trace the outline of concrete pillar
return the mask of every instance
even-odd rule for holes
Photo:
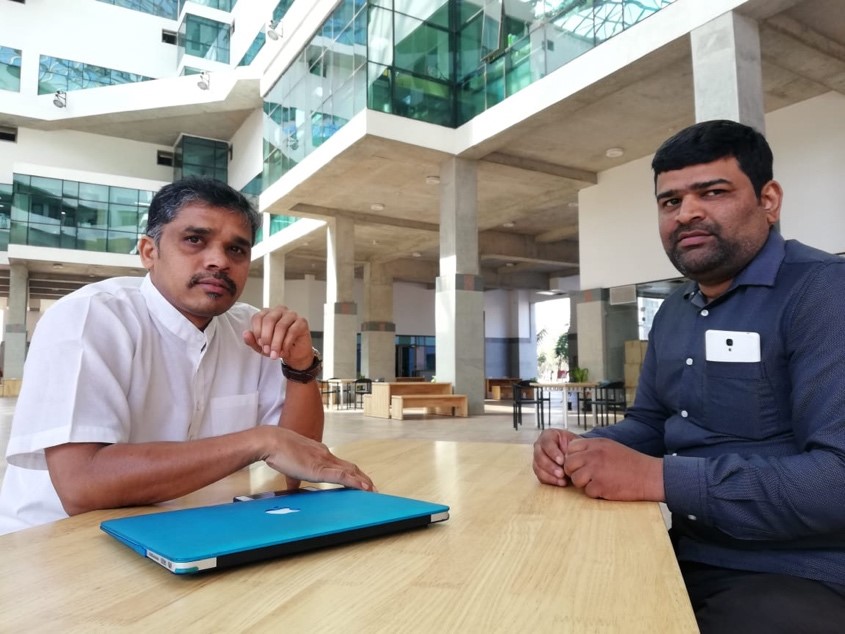
[[[484,410],[484,323],[483,278],[479,275],[477,209],[477,163],[465,159],[451,158],[441,166],[440,217],[440,275],[437,279],[435,301],[436,345],[436,377],[438,381],[452,382],[456,393],[467,394],[470,414],[481,414]]]
[[[325,378],[357,378],[356,363],[356,344],[358,323],[357,306],[354,300],[354,222],[345,218],[335,218],[327,221],[327,270],[326,301],[324,309],[324,336],[323,347],[324,367],[322,375]]]
[[[578,331],[578,343],[577,347],[578,367],[589,369],[589,381],[607,380],[612,381],[624,379],[624,341],[638,339],[638,315],[636,302],[616,305],[609,304],[609,289],[593,289],[580,292],[573,313],[577,315],[576,322],[581,325]]]
[[[3,376],[7,379],[20,379],[23,375],[23,370],[26,353],[27,335],[28,271],[26,264],[10,263],[10,285],[8,305],[5,322],[4,343]]]
[[[361,326],[361,373],[364,377],[375,379],[394,380],[396,363],[395,326],[393,319],[393,277],[384,263],[369,263],[364,266],[364,320]]]
[[[728,12],[691,32],[691,46],[694,82],[696,120],[729,119],[751,126],[761,132],[765,132],[765,127],[759,32],[757,23],[753,20],[734,12]]]
[[[263,256],[264,273],[263,276],[263,290],[262,301],[264,307],[273,307],[284,303],[285,291],[285,253],[278,251],[274,251]]]

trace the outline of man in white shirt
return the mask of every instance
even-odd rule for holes
[[[183,496],[260,460],[287,476],[289,486],[297,486],[299,479],[333,482],[370,491],[373,482],[354,465],[332,455],[322,443],[323,407],[315,379],[321,367],[306,320],[283,306],[260,310],[236,302],[246,283],[259,216],[243,196],[223,183],[207,179],[188,179],[162,187],[150,205],[146,235],[138,242],[142,262],[149,274],[144,278],[116,278],[87,286],[55,303],[40,320],[30,347],[7,450],[8,465],[0,496],[0,534],[97,509],[151,504]]]

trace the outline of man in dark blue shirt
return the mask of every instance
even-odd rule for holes
[[[667,298],[655,318],[634,404],[620,424],[578,436],[558,428],[544,431],[535,444],[534,471],[541,483],[582,488],[588,496],[607,499],[664,501],[673,514],[671,536],[702,632],[842,632],[845,622],[845,259],[782,238],[776,230],[783,190],[772,178],[772,152],[761,133],[731,121],[708,121],[683,130],[664,143],[653,158],[659,229],[665,251],[676,268],[692,281]]]

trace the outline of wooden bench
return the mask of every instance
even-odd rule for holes
[[[371,397],[365,404],[364,414],[387,419],[391,418],[391,400],[393,396],[418,395],[451,395],[453,390],[451,382],[373,382]]]
[[[513,384],[521,380],[517,378],[500,377],[502,378],[485,378],[486,398],[497,400],[508,399],[512,399],[513,395],[512,388]]]
[[[434,413],[441,415],[468,417],[468,403],[466,395],[450,394],[416,394],[414,395],[396,395],[391,397],[391,418],[398,420],[404,420],[404,409],[421,408],[426,408],[426,414]]]

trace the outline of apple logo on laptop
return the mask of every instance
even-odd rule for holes
[[[300,512],[300,510],[295,508],[287,507],[275,507],[277,508],[272,508],[265,511],[265,513],[269,514],[278,515],[283,515]]]

